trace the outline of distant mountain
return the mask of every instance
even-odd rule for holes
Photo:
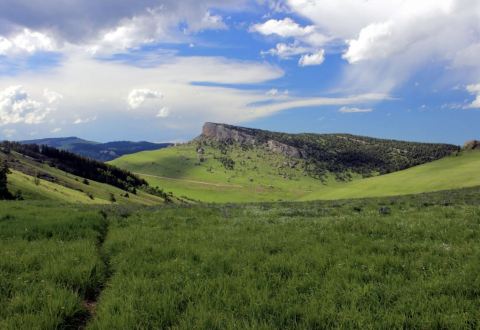
[[[63,150],[69,151],[78,155],[91,158],[100,161],[109,161],[117,158],[121,156],[144,151],[155,150],[165,148],[174,144],[168,143],[154,143],[143,141],[139,142],[121,141],[101,143],[89,141],[75,137],[66,137],[64,138],[52,138],[33,140],[21,141],[22,144],[28,144],[45,145]]]

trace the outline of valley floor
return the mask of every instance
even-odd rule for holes
[[[411,196],[329,202],[277,203],[227,205],[167,206],[153,208],[93,206],[88,210],[82,207],[35,202],[0,202],[0,329],[43,329],[66,328],[111,329],[222,329],[409,328],[436,329],[442,328],[471,329],[480,326],[480,187],[462,190]]]

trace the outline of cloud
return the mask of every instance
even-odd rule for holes
[[[270,97],[274,97],[287,96],[289,95],[289,91],[287,90],[282,91],[284,92],[277,90],[279,89],[274,88],[267,91],[265,95],[269,96]]]
[[[54,40],[45,34],[38,32],[25,28],[22,32],[13,35],[9,37],[7,37],[0,35],[0,55],[12,56],[17,55],[28,54],[32,54],[39,51],[52,51],[56,50],[56,46]]]
[[[55,128],[50,131],[52,133],[57,133],[63,130],[61,129],[63,128]]]
[[[277,35],[281,37],[299,37],[307,35],[312,33],[316,30],[314,26],[307,26],[303,27],[301,26],[290,18],[286,18],[282,20],[271,19],[263,23],[253,25],[250,29],[251,32],[257,32],[264,35]]]
[[[330,105],[368,104],[388,99],[387,95],[366,95],[343,98],[298,98],[279,89],[275,97],[266,94],[263,86],[284,76],[284,72],[276,66],[263,62],[244,61],[217,57],[166,57],[160,62],[147,67],[126,65],[121,62],[109,61],[98,61],[87,56],[69,57],[60,67],[46,75],[40,75],[27,71],[15,76],[0,76],[0,90],[5,86],[12,86],[16,82],[22,82],[26,90],[31,91],[34,100],[42,99],[45,85],[64,96],[61,102],[62,111],[51,112],[48,117],[63,125],[62,129],[75,131],[78,127],[73,124],[72,117],[81,120],[101,115],[103,121],[115,121],[116,125],[110,127],[110,136],[123,137],[125,130],[132,132],[132,136],[164,136],[166,131],[177,136],[189,137],[198,130],[204,121],[217,121],[233,123],[240,123],[271,115],[280,111],[302,107],[319,107]],[[160,112],[162,120],[151,120]],[[167,110],[159,111],[164,107],[170,110],[167,117]],[[164,98],[159,100],[160,91]],[[45,123],[45,127],[55,124]],[[132,107],[139,107],[133,112]]]
[[[473,84],[467,86],[467,91],[471,94],[475,96],[476,96],[476,99],[467,107],[469,108],[473,108],[480,109],[480,84]]]
[[[162,107],[159,111],[157,115],[156,116],[156,117],[161,118],[166,118],[170,116],[170,112],[169,108],[165,107]]]
[[[335,98],[322,97],[302,98],[291,98],[277,102],[272,103],[265,105],[254,105],[250,111],[251,115],[259,116],[267,116],[280,111],[291,109],[311,107],[338,106],[342,105],[365,104],[370,104],[382,101],[390,100],[392,99],[389,95],[372,93],[374,94],[364,94]]]
[[[148,89],[133,89],[129,94],[127,99],[128,105],[129,103],[130,108],[135,109],[139,108],[141,106],[148,100],[159,100],[163,99],[163,94],[157,91],[152,90]]]
[[[275,48],[273,48],[267,51],[262,52],[262,55],[267,55],[277,56],[282,59],[289,59],[295,56],[307,53],[311,49],[299,45],[298,43],[287,44],[285,43],[278,43]]]
[[[369,108],[364,108],[350,107],[344,106],[339,109],[339,112],[344,113],[366,113],[371,112],[374,110]]]
[[[99,54],[114,53],[152,43],[187,41],[190,34],[207,29],[224,29],[226,26],[221,16],[211,11],[238,10],[247,7],[247,0],[149,0],[127,1],[105,0],[101,1],[91,0],[73,0],[68,2],[60,0],[45,0],[41,2],[29,0],[2,0],[0,4],[0,36],[4,36],[0,41],[0,51],[7,49],[14,49],[9,43],[14,43],[10,37],[6,38],[20,29],[27,31],[43,31],[27,33],[28,42],[22,43],[28,51],[45,50],[50,50],[52,40],[61,45],[74,45],[88,48],[92,53]]]
[[[363,60],[375,58],[385,58],[393,52],[392,41],[392,31],[393,21],[388,22],[372,24],[366,27],[361,30],[358,39],[347,40],[349,46],[347,52],[342,56],[350,63],[354,63]]]
[[[325,58],[325,50],[321,50],[317,52],[312,54],[307,54],[302,56],[299,61],[299,65],[302,67],[309,66],[321,65],[324,62]]]
[[[480,64],[477,60],[480,41],[480,3],[476,0],[426,0],[422,1],[410,0],[371,0],[367,1],[345,0],[339,5],[338,0],[287,0],[288,7],[296,14],[311,21],[316,31],[320,31],[330,39],[324,47],[328,53],[330,49],[343,52],[343,58],[352,65],[347,67],[340,88],[361,91],[389,92],[404,83],[417,72],[428,66],[435,66],[444,73],[445,80],[452,79],[454,84],[459,82],[454,80],[459,76],[471,79],[480,72]],[[462,66],[471,66],[470,72],[451,71]],[[302,41],[309,45],[305,39]]]
[[[37,124],[42,123],[47,115],[52,110],[39,101],[31,99],[29,95],[22,86],[11,86],[0,91],[0,125],[23,123],[28,124]]]
[[[46,99],[48,104],[55,104],[59,102],[59,101],[63,99],[63,95],[54,91],[51,91],[45,88],[43,94],[45,99]]]
[[[73,124],[77,125],[82,124],[86,124],[97,120],[97,116],[92,116],[94,117],[80,118],[76,118]]]

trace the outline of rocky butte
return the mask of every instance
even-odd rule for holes
[[[198,138],[213,141],[227,143],[235,143],[243,145],[260,146],[264,146],[269,150],[276,153],[282,154],[288,157],[297,158],[304,158],[305,156],[301,150],[297,148],[277,141],[272,139],[264,138],[263,131],[254,129],[235,126],[225,124],[206,122],[203,127],[201,136]]]

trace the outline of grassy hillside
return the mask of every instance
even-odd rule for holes
[[[450,192],[391,198],[327,202],[282,203],[180,207],[176,206],[143,209],[111,208],[64,206],[47,202],[0,202],[0,329],[7,329],[239,329],[317,329],[322,328],[365,329],[471,329],[480,324],[480,264],[480,215],[479,188]]]
[[[341,186],[317,191],[303,198],[304,200],[358,198],[380,196],[389,196],[420,193],[467,187],[480,186],[480,151],[466,151],[456,156],[452,156],[430,163],[386,175],[359,180],[347,183]]]
[[[177,195],[210,202],[228,202],[331,199],[355,198],[399,195],[460,188],[480,185],[480,177],[477,172],[480,167],[480,152],[476,151],[465,152],[436,161],[394,173],[364,179],[359,175],[351,174],[352,182],[338,182],[332,173],[323,182],[306,175],[302,168],[303,164],[301,160],[292,168],[291,159],[264,149],[249,149],[233,148],[225,154],[213,147],[205,147],[204,162],[199,162],[194,143],[180,146],[151,152],[144,152],[119,158],[111,163],[132,171],[140,175],[153,185],[157,185]],[[222,163],[220,157],[227,157],[235,160],[234,169],[227,169]]]
[[[151,195],[139,189],[136,194],[128,192],[114,186],[92,180],[86,180],[82,177],[63,171],[47,162],[39,161],[11,150],[8,155],[0,152],[0,161],[7,159],[11,168],[11,174],[8,175],[8,188],[10,192],[14,194],[20,191],[23,198],[29,200],[49,200],[63,202],[89,204],[125,204],[156,205],[164,202],[163,198]]]
[[[321,181],[306,175],[303,169],[305,162],[301,160],[294,160],[263,148],[251,148],[243,149],[238,146],[233,146],[225,152],[211,146],[204,146],[204,153],[199,155],[196,150],[196,143],[190,143],[160,150],[144,152],[126,156],[114,160],[110,163],[138,174],[152,185],[161,187],[166,191],[171,191],[177,196],[186,196],[193,199],[211,202],[234,202],[259,201],[296,200],[315,190],[320,189],[324,186]],[[338,185],[333,176],[327,176],[324,182],[332,185]],[[225,159],[235,160],[233,166],[225,165]]]

